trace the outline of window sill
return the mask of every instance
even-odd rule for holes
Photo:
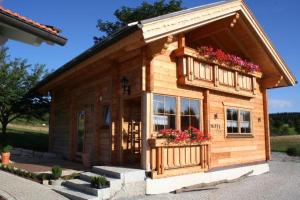
[[[226,138],[253,138],[255,137],[251,134],[228,134],[227,133]]]

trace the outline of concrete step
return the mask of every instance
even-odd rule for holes
[[[58,186],[52,189],[54,190],[54,191],[72,200],[99,200],[99,198],[97,196],[91,195],[86,194],[63,186]]]
[[[109,177],[106,177],[107,179],[110,183],[110,188],[112,193],[116,192],[122,188],[122,183],[121,179]],[[98,176],[100,175],[92,172],[85,172],[80,174],[80,179],[88,182],[91,182],[91,178],[97,176]]]
[[[91,195],[95,195],[93,196],[99,197],[102,199],[109,199],[110,197],[110,189],[109,187],[101,189],[92,188],[90,182],[85,181],[80,179],[72,179],[63,183],[62,185],[68,188],[82,192]]]
[[[144,181],[145,179],[145,171],[140,169],[128,168],[124,167],[108,166],[94,166],[91,171],[97,174],[115,178],[117,178],[121,179],[123,184],[137,182]]]

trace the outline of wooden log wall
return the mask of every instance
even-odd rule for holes
[[[153,93],[181,97],[196,98],[204,101],[204,107],[208,106],[205,111],[200,111],[206,115],[202,117],[202,130],[203,128],[203,122],[207,126],[212,137],[212,142],[210,152],[211,168],[228,166],[238,164],[249,163],[266,160],[265,147],[265,130],[263,98],[261,83],[259,79],[254,78],[252,85],[248,84],[250,80],[245,80],[245,83],[243,87],[251,88],[251,92],[255,91],[255,95],[244,96],[227,92],[218,91],[207,89],[209,90],[205,94],[209,94],[209,103],[205,101],[204,89],[201,89],[201,85],[194,87],[178,84],[177,80],[180,78],[178,74],[181,70],[177,68],[176,59],[172,59],[172,52],[179,47],[175,38],[172,43],[168,44],[168,48],[162,52],[155,52],[155,55],[152,61],[153,79]],[[231,138],[227,137],[226,130],[226,112],[225,108],[228,103],[233,107],[240,108],[245,108],[249,109],[249,105],[251,105],[251,119],[252,137],[248,138],[239,137]],[[151,129],[152,134],[155,135],[152,128]],[[179,126],[177,123],[177,129]]]
[[[71,159],[76,159],[76,142],[77,112],[84,110],[86,114],[86,121],[84,143],[84,151],[89,153],[92,163],[105,164],[120,163],[120,155],[121,143],[119,138],[122,137],[121,126],[121,104],[126,95],[123,95],[121,89],[121,77],[126,76],[129,80],[131,87],[131,96],[139,96],[141,92],[141,65],[139,57],[135,54],[129,53],[118,57],[118,61],[104,60],[100,60],[88,66],[83,70],[79,71],[71,77],[71,81],[67,80],[53,90],[55,101],[53,125],[53,136],[51,140],[54,152],[60,153]],[[112,124],[108,127],[102,127],[103,106],[111,106],[111,112]]]

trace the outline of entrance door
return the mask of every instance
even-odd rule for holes
[[[130,99],[124,101],[123,109],[124,108],[122,128],[122,145],[123,149],[122,158],[123,164],[124,164],[135,167],[140,167],[141,153],[141,135],[142,131],[141,114],[141,99],[140,97],[138,98]]]

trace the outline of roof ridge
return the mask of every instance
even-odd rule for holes
[[[211,3],[197,6],[195,7],[189,8],[174,12],[166,14],[151,18],[143,20],[141,20],[142,25],[143,24],[153,22],[159,20],[164,19],[175,16],[192,12],[207,8],[215,6],[220,5],[231,2],[240,1],[244,1],[242,0],[222,0],[220,1]]]

